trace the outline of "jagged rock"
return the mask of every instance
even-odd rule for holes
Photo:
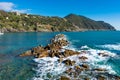
[[[104,57],[108,57],[109,55],[105,53],[98,53],[98,55]]]
[[[50,50],[50,44],[48,44],[44,49]]]
[[[62,62],[63,60],[63,58],[59,58],[58,61],[58,62]]]
[[[72,68],[69,68],[69,69],[64,72],[66,73],[71,73],[73,71]]]
[[[39,55],[43,50],[44,52],[44,48],[40,46],[39,46],[37,47],[36,47],[31,50],[29,50],[22,54],[19,55],[22,56],[29,56],[32,55],[30,56]]]
[[[89,65],[85,64],[80,65],[87,70],[89,69]]]
[[[106,80],[106,78],[105,77],[100,75],[99,77],[98,75],[98,80]]]
[[[52,43],[47,45],[46,47],[39,46],[34,48],[30,51],[28,51],[20,55],[21,56],[27,56],[31,55],[37,57],[38,58],[50,56],[48,57],[56,57],[60,58],[65,56],[59,52],[62,47],[68,45],[68,42],[66,38],[63,34],[59,34],[54,37],[56,38],[54,38]],[[72,54],[72,51],[71,52]]]
[[[84,68],[79,66],[75,66],[74,68],[77,73],[80,73],[86,69]]]
[[[81,67],[79,66],[75,66],[76,71],[77,70],[81,69]]]
[[[75,51],[69,50],[65,50],[64,53],[65,58],[66,57],[74,55],[77,55],[81,53]]]
[[[30,50],[26,51],[26,52],[19,55],[20,56],[22,57],[27,56],[31,56],[32,55],[32,51]]]
[[[61,40],[67,40],[64,34],[59,34],[55,36],[53,40],[52,38],[53,42],[55,42]]]
[[[79,57],[79,59],[84,60],[88,59],[88,58],[84,56],[80,56],[82,57]]]
[[[36,57],[39,58],[48,57],[49,55],[48,51],[46,50],[43,51],[39,53],[41,54],[37,54]]]
[[[44,52],[44,47],[39,46],[32,49],[33,54],[38,54],[42,52],[43,50]]]
[[[60,53],[59,53],[58,49],[51,49],[49,55],[51,57],[56,57],[54,56],[58,57]]]
[[[75,63],[75,61],[72,61],[69,59],[65,60],[62,62],[64,63],[68,66],[73,66]]]
[[[65,76],[61,76],[60,80],[69,80],[71,79]]]
[[[101,68],[98,68],[94,69],[94,71],[106,71],[106,69]]]
[[[51,43],[44,47],[43,46],[39,46],[25,52],[25,53],[19,55],[22,56],[34,56],[38,58],[49,57],[57,57],[59,58],[58,61],[60,64],[61,62],[65,64],[68,69],[69,70],[67,70],[63,73],[66,74],[70,76],[70,77],[72,76],[74,78],[78,78],[78,77],[83,80],[90,80],[90,79],[86,77],[89,77],[85,75],[82,75],[82,72],[89,75],[91,77],[89,78],[93,77],[94,73],[92,73],[88,71],[90,70],[97,71],[99,72],[94,72],[97,73],[94,77],[98,79],[96,80],[103,80],[107,79],[104,77],[108,77],[106,75],[100,76],[102,74],[100,74],[101,72],[104,73],[102,72],[106,73],[104,72],[108,70],[100,68],[90,69],[93,67],[89,68],[91,67],[86,63],[86,64],[82,62],[79,64],[83,64],[82,65],[78,65],[74,64],[77,62],[73,61],[69,60],[71,59],[67,59],[65,58],[70,56],[82,54],[83,55],[83,54],[87,54],[87,51],[84,50],[80,52],[75,51],[66,49],[64,50],[63,46],[65,46],[69,44],[70,43],[66,40],[64,35],[62,34],[63,35],[58,35],[54,37],[56,38],[52,39],[52,43]],[[65,76],[61,76],[60,80],[69,80],[71,79]],[[98,53],[99,56],[104,56],[102,57],[110,56],[106,53]],[[86,56],[80,56],[79,59],[82,60],[87,60],[88,58]],[[114,80],[120,80],[120,77],[118,76],[111,76],[116,79]],[[49,74],[46,76],[51,77]],[[48,61],[47,63],[52,63]],[[50,71],[50,69],[46,70],[49,71]],[[52,66],[54,65],[52,64],[51,64]],[[62,60],[65,59],[67,60]],[[76,59],[78,59],[77,57]]]

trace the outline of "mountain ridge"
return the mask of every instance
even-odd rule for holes
[[[91,29],[96,30],[94,29],[99,30],[115,30],[115,28],[111,25],[110,24],[103,21],[96,21],[91,19],[84,16],[78,15],[71,13],[73,14],[70,14],[64,17],[73,24],[77,26],[82,29],[83,28],[84,29],[88,29],[89,30]],[[86,26],[85,27],[85,25],[86,25]]]
[[[5,32],[47,32],[64,31],[78,31],[95,30],[116,30],[113,26],[109,24],[104,22],[105,21],[96,21],[91,19],[84,16],[82,16],[74,14],[70,14],[66,16],[63,18],[56,16],[51,17],[49,16],[32,15],[30,14],[24,14],[16,12],[6,12],[2,10],[0,10],[0,31]]]

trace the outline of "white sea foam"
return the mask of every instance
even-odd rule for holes
[[[75,55],[65,58],[64,59],[64,60],[69,59],[73,61],[73,60],[76,61],[75,65],[79,65],[82,64],[81,60],[77,59],[81,56],[86,56],[88,59],[86,61],[88,64],[94,67],[105,68],[107,71],[108,69],[109,74],[116,74],[116,73],[112,68],[110,65],[100,64],[102,65],[96,64],[99,62],[108,62],[106,61],[110,58],[109,57],[113,57],[115,56],[115,54],[105,50],[101,50],[89,49],[90,50],[85,50],[84,49],[85,53],[81,50],[79,50],[80,53],[84,53],[83,54]],[[52,75],[58,75],[62,73],[68,69],[68,67],[66,67],[63,63],[59,63],[57,60],[59,59],[56,57],[53,58],[48,57],[39,59],[37,58],[33,60],[38,63],[38,64],[37,68],[33,69],[36,71],[36,76],[32,79],[35,80],[41,80],[48,79],[47,74],[48,73],[50,73]],[[106,53],[110,56],[108,57],[107,57],[98,56],[98,53]]]
[[[84,56],[88,58],[89,59],[85,60],[86,63],[90,65],[90,66],[96,68],[94,67],[104,68],[108,70],[109,74],[116,74],[116,73],[112,68],[110,65],[106,65],[105,63],[109,60],[110,57],[114,57],[115,55],[115,54],[105,50],[100,50],[92,49],[86,45],[81,47],[80,50],[76,49],[73,45],[71,45],[67,46],[62,47],[62,49],[60,51],[60,52],[64,52],[66,48],[67,49],[80,52],[80,54],[78,55],[68,56],[70,57],[64,58],[64,60],[69,59],[73,61],[73,60],[76,61],[75,65],[80,65],[84,63],[84,61],[80,60],[79,57]],[[43,58],[39,58],[41,59],[37,58],[33,60],[38,63],[37,67],[32,70],[35,70],[36,72],[36,76],[31,79],[36,80],[42,80],[46,79],[50,80],[49,79],[47,74],[49,74],[53,77],[54,76],[59,75],[61,74],[69,68],[70,67],[66,67],[65,64],[61,63],[58,62],[58,58],[57,57],[49,58],[51,57],[47,57]],[[109,45],[104,45],[104,47],[114,49],[120,49],[120,48],[113,46],[112,47]],[[106,57],[99,56],[98,53],[104,53],[110,55]],[[104,62],[104,64],[98,64],[100,62]],[[53,80],[55,79],[50,79]],[[95,80],[97,79],[92,79]],[[67,39],[66,37],[65,39]]]
[[[63,73],[66,69],[66,68],[63,63],[59,63],[57,60],[59,59],[55,57],[54,58],[46,57],[44,58],[39,59],[37,58],[33,60],[38,63],[38,64],[37,68],[33,69],[35,70],[37,74],[33,79],[33,80],[37,80],[48,79],[47,74],[48,73],[52,75],[57,75]],[[44,77],[43,78],[43,76],[44,76]]]
[[[86,44],[85,46],[83,46],[79,49],[90,49]]]
[[[102,68],[102,69],[106,69],[109,74],[116,74],[116,73],[112,68],[110,65],[106,65],[102,64],[104,65],[98,65],[98,64],[95,66]]]
[[[111,50],[120,50],[120,44],[106,44],[104,45],[98,45],[97,47],[105,48]]]

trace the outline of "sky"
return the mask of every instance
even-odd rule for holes
[[[100,20],[104,21],[111,24],[112,25],[118,30],[120,30],[120,0],[0,0],[0,8],[1,10],[10,11],[17,11],[23,13],[35,14],[39,15],[48,16],[56,16],[63,17],[71,13],[77,14],[78,15],[82,15],[88,17],[97,21]]]

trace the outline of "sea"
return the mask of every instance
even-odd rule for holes
[[[55,35],[60,34],[64,34],[70,43],[70,45],[65,48],[76,51],[86,50],[92,55],[87,55],[90,59],[90,64],[92,64],[92,66],[97,66],[108,69],[109,71],[109,73],[112,74],[120,76],[120,31],[85,31],[83,32],[31,32],[13,33],[5,33],[2,35],[0,35],[0,80],[57,80],[57,79],[66,69],[66,68],[62,63],[60,67],[57,61],[56,63],[57,59],[56,57],[52,58],[48,58],[50,57],[40,59],[32,57],[19,57],[19,53],[20,54],[32,48],[40,45],[45,46],[50,43],[50,41]],[[100,53],[98,52],[105,52],[110,54],[112,56],[108,58],[98,58],[96,54]],[[74,56],[70,57],[74,60],[75,58]],[[51,63],[48,62],[51,61]]]

